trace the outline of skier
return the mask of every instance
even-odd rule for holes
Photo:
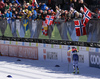
[[[79,74],[78,62],[79,58],[77,52],[79,52],[75,47],[71,47],[73,48],[67,52],[71,52],[72,50],[73,57],[72,55],[73,63],[73,71],[74,69],[73,73],[75,74],[76,70],[77,67],[77,74]]]

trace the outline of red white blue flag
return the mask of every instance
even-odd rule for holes
[[[92,13],[90,11],[86,6],[84,6],[84,10],[83,21],[83,25],[86,26],[86,25],[91,18]]]
[[[52,25],[53,24],[54,16],[47,15],[45,21],[46,24],[48,25]]]
[[[86,35],[86,28],[87,27],[83,26],[83,20],[75,20],[74,23],[75,24],[76,36],[79,36]]]

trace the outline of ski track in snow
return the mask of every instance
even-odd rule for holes
[[[18,61],[16,60],[20,58],[10,57],[8,57],[0,56],[0,79],[100,79],[100,69],[96,68],[94,68],[82,65],[83,64],[79,64],[79,66],[80,74],[72,74],[73,70],[72,68],[72,64],[69,64],[69,67],[68,69],[68,64],[66,63],[57,62],[51,61],[41,61],[37,60],[23,59],[19,59],[22,61]],[[11,75],[12,77],[13,78],[9,78],[6,76]],[[55,67],[55,65],[59,65],[61,67]]]

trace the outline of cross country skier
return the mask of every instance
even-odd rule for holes
[[[75,67],[76,68],[77,68],[77,74],[79,74],[78,62],[79,58],[77,52],[79,52],[75,47],[71,47],[73,48],[67,52],[71,52],[72,50],[73,57],[72,55],[73,63],[73,71],[74,69],[73,73],[75,73],[76,71]]]

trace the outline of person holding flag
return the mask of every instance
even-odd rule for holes
[[[77,52],[79,52],[75,47],[71,47],[73,48],[67,52],[71,52],[72,50],[73,57],[72,55],[73,65],[73,71],[74,69],[73,73],[75,74],[76,70],[77,67],[77,74],[79,74],[79,70],[78,63],[79,58]]]

